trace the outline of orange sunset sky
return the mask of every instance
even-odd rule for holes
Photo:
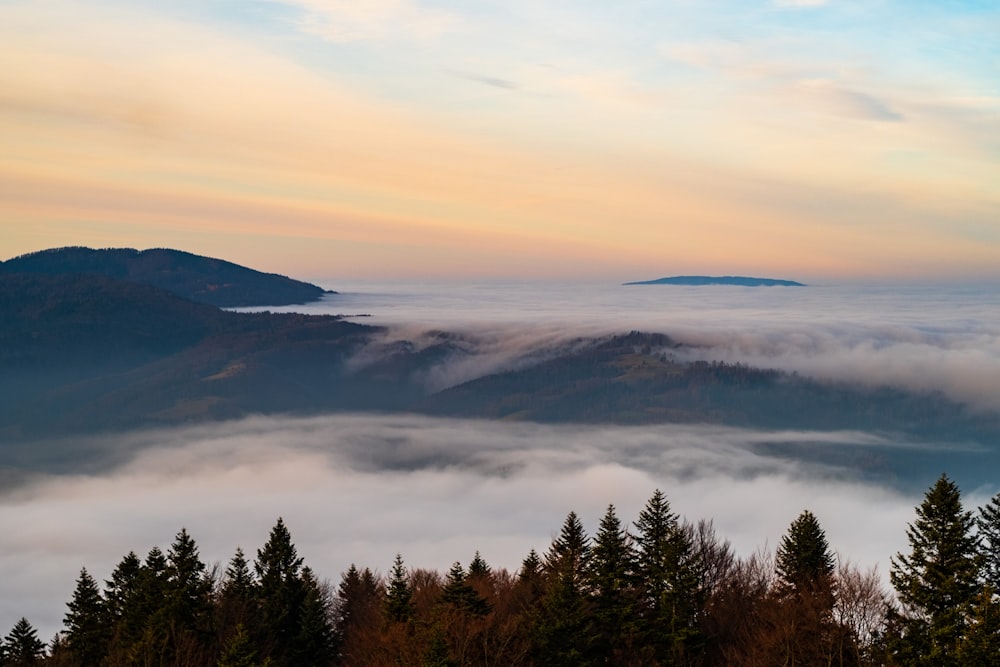
[[[1000,5],[994,2],[842,1],[478,2],[403,0],[75,0],[0,1],[0,259],[59,245],[173,247],[302,278],[499,277],[638,279],[686,273],[763,275],[797,279],[1000,279]]]

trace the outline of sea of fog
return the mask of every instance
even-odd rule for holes
[[[943,394],[973,406],[1000,410],[1000,284],[912,285],[819,284],[806,287],[773,287],[622,285],[613,283],[497,281],[466,284],[444,283],[359,283],[330,280],[323,286],[340,292],[310,305],[271,309],[324,314],[368,315],[354,321],[387,327],[388,339],[431,340],[426,333],[443,330],[465,334],[475,354],[439,369],[430,388],[439,389],[564,348],[560,345],[577,337],[637,331],[665,333],[686,346],[682,355],[795,371],[818,378],[885,385]]]
[[[740,555],[773,549],[792,520],[807,507],[816,514],[840,557],[887,574],[891,555],[906,549],[905,528],[922,493],[881,486],[829,461],[821,463],[768,454],[760,443],[834,443],[842,447],[916,447],[878,434],[763,431],[696,425],[608,427],[490,422],[397,415],[352,414],[304,418],[257,418],[185,428],[134,432],[106,439],[102,447],[127,453],[105,468],[38,476],[0,492],[0,633],[5,634],[23,614],[48,638],[58,630],[81,566],[103,581],[128,550],[143,556],[154,544],[166,550],[178,530],[185,526],[199,544],[204,561],[224,565],[238,545],[253,557],[279,515],[283,517],[305,562],[335,585],[351,562],[386,572],[398,551],[409,566],[445,570],[456,560],[467,564],[477,549],[495,567],[516,568],[531,548],[544,552],[570,509],[578,513],[592,534],[609,502],[631,523],[655,488],[663,489],[676,511],[689,520],[709,519]],[[430,341],[439,330],[461,333],[470,353],[440,367],[427,381],[437,388],[554,353],[579,337],[637,330],[663,332],[686,344],[688,357],[748,362],[822,377],[935,391],[982,410],[1000,410],[1000,291],[997,286],[912,286],[819,285],[802,288],[624,286],[611,284],[500,282],[467,284],[327,281],[323,286],[340,291],[313,305],[278,310],[359,315],[358,322],[384,326],[383,341]],[[986,503],[998,484],[964,490],[968,508]]]

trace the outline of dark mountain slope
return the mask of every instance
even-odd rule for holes
[[[433,395],[421,402],[419,408],[432,414],[555,422],[576,421],[599,423],[638,424],[674,422],[707,423],[769,428],[846,429],[907,433],[920,438],[933,437],[986,442],[1000,435],[1000,419],[995,415],[978,414],[939,395],[922,395],[889,388],[870,388],[828,383],[772,370],[717,362],[680,363],[669,354],[674,345],[665,335],[633,333],[594,343],[592,347],[522,370],[483,377]]]
[[[344,361],[377,330],[328,316],[262,313],[236,313],[189,301],[157,288],[94,275],[61,276],[12,274],[0,276],[0,436],[15,437],[93,432],[147,425],[232,417],[261,412],[373,407],[365,402],[377,395],[381,404],[392,405],[395,387],[360,379],[346,387]]]
[[[221,307],[272,306],[305,303],[316,300],[327,292],[318,286],[274,274],[264,273],[226,261],[168,249],[152,249],[141,251],[133,249],[93,249],[82,247],[66,247],[27,254],[0,263],[0,273],[35,273],[49,275],[87,274],[104,276],[157,287],[192,300]]]

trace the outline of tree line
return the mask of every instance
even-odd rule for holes
[[[692,524],[676,515],[662,491],[655,491],[632,524],[625,525],[610,505],[592,537],[572,511],[544,555],[531,550],[517,571],[491,567],[477,551],[466,565],[456,561],[447,572],[408,568],[398,553],[386,576],[352,564],[335,587],[320,579],[300,558],[283,519],[279,519],[252,561],[238,548],[224,570],[206,567],[191,536],[182,528],[165,554],[155,546],[142,560],[132,551],[119,562],[102,586],[82,568],[64,617],[64,629],[47,645],[23,617],[0,642],[0,665],[284,667],[412,665],[426,667],[464,666],[667,665],[702,667],[718,665],[971,666],[1000,664],[1000,494],[975,512],[963,509],[959,488],[944,475],[927,492],[906,532],[910,549],[891,558],[891,592],[884,590],[875,569],[864,571],[836,559],[817,517],[806,509],[788,527],[773,555],[762,551],[740,559],[707,520]]]

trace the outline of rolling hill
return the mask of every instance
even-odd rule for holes
[[[222,307],[276,306],[307,303],[318,299],[329,292],[317,286],[275,274],[264,273],[223,260],[201,256],[177,250],[159,248],[140,251],[126,248],[96,249],[81,247],[64,247],[31,253],[0,262],[0,274],[25,273],[49,275],[97,275],[157,287],[194,301]]]

